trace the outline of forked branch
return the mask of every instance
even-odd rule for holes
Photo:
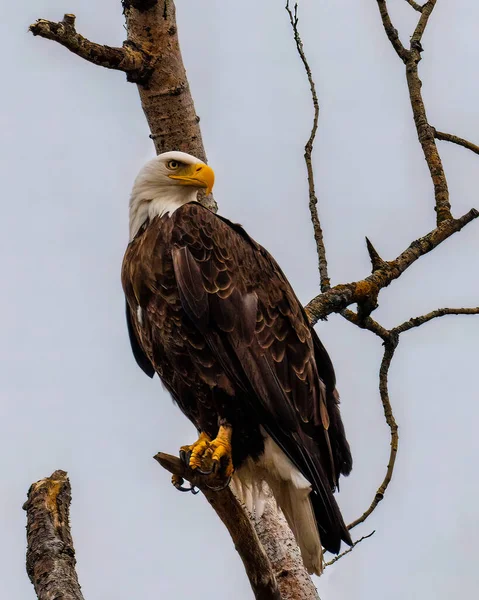
[[[90,41],[78,33],[75,28],[75,14],[65,14],[62,21],[56,22],[40,19],[28,28],[33,34],[59,43],[78,56],[96,65],[125,72],[129,81],[144,85],[146,84],[151,74],[151,56],[127,40],[121,48],[98,44]]]
[[[428,253],[452,235],[479,216],[479,211],[473,209],[458,219],[452,219],[441,222],[436,228],[423,237],[412,242],[408,248],[392,261],[387,261],[370,275],[362,280],[346,284],[336,285],[326,292],[312,299],[305,308],[310,321],[314,324],[319,320],[334,312],[340,312],[352,303],[364,304],[368,307],[375,307],[380,290],[387,286],[396,279],[419,258]]]

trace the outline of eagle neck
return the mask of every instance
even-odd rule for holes
[[[169,217],[179,208],[187,203],[197,201],[198,188],[183,186],[171,186],[168,188],[162,188],[153,196],[151,191],[131,196],[130,202],[130,213],[129,224],[130,242],[135,237],[141,227],[147,220],[152,221],[157,215],[161,217],[165,215]]]

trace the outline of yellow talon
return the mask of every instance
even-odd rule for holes
[[[199,437],[197,441],[190,445],[182,446],[180,449],[180,454],[183,453],[187,454],[190,453],[189,463],[189,467],[192,469],[200,468],[202,463],[202,457],[207,449],[210,442],[210,437],[206,433],[202,432]]]
[[[219,477],[226,479],[230,478],[234,471],[232,459],[232,448],[231,444],[232,430],[231,426],[221,426],[219,429],[217,437],[213,440],[204,432],[201,433],[197,441],[191,445],[183,446],[180,449],[180,455],[189,455],[188,465],[193,470],[198,470],[206,475],[214,473],[213,478]]]

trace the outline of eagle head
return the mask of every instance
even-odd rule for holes
[[[207,194],[211,192],[214,184],[214,172],[209,166],[199,159],[189,154],[177,150],[160,154],[146,164],[140,171],[134,183],[130,199],[130,240],[134,237],[144,222],[157,216],[170,215],[183,204],[196,200],[197,194],[200,189],[204,189]]]

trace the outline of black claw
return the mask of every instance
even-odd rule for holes
[[[192,485],[191,487],[185,487],[181,484],[185,483],[182,477],[179,482],[174,484],[175,488],[179,491],[184,492],[190,492],[195,495],[199,492],[199,489]]]
[[[229,485],[231,481],[232,477],[230,476],[225,484],[221,486],[211,486],[206,483],[206,486],[213,491],[217,492],[226,489]]]
[[[187,451],[183,450],[180,450],[179,455],[180,459],[183,463],[185,466],[189,467],[189,464],[191,456],[191,450]]]
[[[207,471],[202,470],[199,468],[197,468],[197,472],[198,472],[202,475],[209,475],[213,473],[214,471],[214,465],[213,468]]]

